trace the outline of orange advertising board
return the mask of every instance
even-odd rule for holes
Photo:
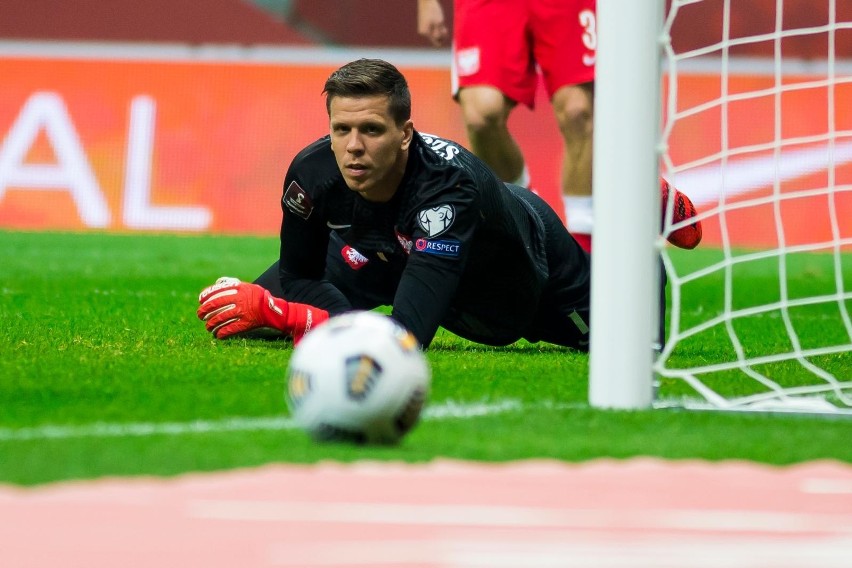
[[[198,232],[273,235],[279,230],[281,185],[291,159],[304,146],[328,132],[322,85],[336,65],[186,60],[173,61],[8,57],[0,60],[0,228],[27,229]],[[669,141],[673,162],[679,165],[720,151],[724,135],[730,146],[771,143],[777,134],[814,138],[783,152],[826,146],[829,119],[826,89],[808,89],[783,95],[788,111],[777,130],[769,96],[728,105],[728,131],[720,129],[721,106],[680,120]],[[510,122],[529,163],[535,189],[562,215],[559,181],[562,144],[549,103],[540,91],[535,111],[518,107]],[[451,100],[448,68],[400,65],[412,88],[415,128],[465,143],[466,139],[457,105]],[[825,208],[830,198],[841,219],[841,231],[849,238],[852,203],[848,192],[786,201],[779,215],[795,218],[794,230],[810,234],[835,230]],[[778,232],[772,205],[764,205],[755,214],[732,212],[725,222],[743,245],[772,245]],[[780,191],[827,184],[830,176],[836,185],[852,183],[851,157],[830,171],[816,158],[799,173],[786,175]],[[678,108],[688,108],[720,93],[719,77],[693,75],[679,77]],[[694,197],[701,211],[713,211],[718,204],[718,191],[713,192],[712,174],[700,179],[685,171],[676,178],[679,186]],[[852,90],[846,84],[835,87],[835,131],[852,131]],[[772,86],[772,77],[731,76],[728,90],[735,93]],[[761,185],[745,186],[730,199],[747,199],[780,190],[764,177]],[[706,220],[707,243],[720,243],[717,215]],[[730,164],[773,154],[769,149],[730,156]],[[847,138],[832,148],[837,157],[845,157]]]
[[[0,59],[0,132],[4,141],[0,151],[0,226],[10,228],[196,231],[277,235],[281,186],[290,160],[299,150],[327,132],[327,117],[321,92],[325,79],[336,66],[293,66],[226,63]],[[416,127],[450,137],[463,135],[455,103],[449,98],[449,74],[443,69],[419,69],[408,73],[417,108]]]

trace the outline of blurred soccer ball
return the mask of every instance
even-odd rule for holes
[[[349,313],[332,318],[321,326],[307,334],[295,348],[289,363],[287,378],[287,399],[294,421],[316,439],[323,441],[347,441],[356,443],[395,444],[416,424],[426,400],[431,376],[427,361],[413,335],[390,318],[373,312],[362,311]]]

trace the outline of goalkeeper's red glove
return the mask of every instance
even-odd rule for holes
[[[267,290],[256,284],[242,282],[237,278],[221,277],[215,284],[204,289],[199,296],[200,306],[197,311],[197,316],[206,323],[206,328],[218,339],[223,339],[252,330],[263,328],[271,328],[293,337],[294,342],[298,342],[308,331],[330,318],[328,312],[305,304],[292,303],[274,296]]]
[[[694,205],[688,197],[661,178],[660,183],[660,189],[662,198],[663,226],[666,218],[668,201],[670,195],[674,196],[674,203],[671,223],[674,225],[696,216],[696,211]],[[694,249],[700,242],[703,234],[701,221],[696,221],[688,225],[679,228],[667,235],[667,240],[678,247],[686,249]]]

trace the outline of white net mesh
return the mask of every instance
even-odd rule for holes
[[[664,73],[663,175],[694,200],[704,225],[705,239],[700,249],[686,253],[663,246],[663,260],[668,273],[671,305],[666,342],[654,368],[659,377],[656,404],[729,409],[852,413],[852,123],[852,3],[844,0],[790,1],[672,0],[664,29],[670,39],[665,46]],[[668,221],[663,236],[679,228]],[[688,33],[691,25],[706,34]]]

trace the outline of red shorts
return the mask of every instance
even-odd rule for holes
[[[455,0],[453,62],[452,66],[453,96],[457,95],[460,88],[479,85],[489,85],[497,88],[510,98],[532,108],[540,72],[550,98],[560,87],[593,81],[597,39],[596,20],[596,0]]]

